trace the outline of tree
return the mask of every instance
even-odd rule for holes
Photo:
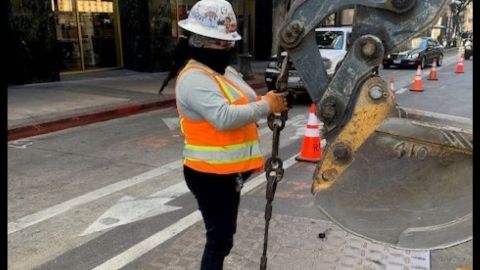
[[[463,13],[465,9],[472,1],[473,0],[455,0],[450,3],[451,16],[450,25],[447,37],[448,37],[449,42],[453,38],[459,36],[462,31],[462,19]]]

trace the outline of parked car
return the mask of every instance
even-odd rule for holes
[[[436,61],[437,66],[441,66],[443,61],[444,49],[442,45],[435,39],[428,37],[420,37],[412,39],[409,45],[406,50],[400,52],[396,52],[386,55],[383,60],[383,68],[386,69],[390,68],[392,66],[403,66],[401,67],[410,66],[416,67],[420,66],[423,70],[427,65],[431,65]]]
[[[472,37],[464,40],[464,44],[463,45],[465,49],[464,55],[465,59],[470,59],[473,55],[473,37]]]
[[[315,29],[316,35],[316,39],[328,77],[332,77],[340,65],[346,54],[350,44],[348,42],[351,35],[352,27],[323,27]],[[265,79],[268,89],[275,89],[277,78],[280,72],[280,68],[281,62],[277,62],[277,56],[273,55],[270,62],[267,67],[265,73]],[[296,71],[292,64],[292,67],[289,71],[288,84],[288,88],[300,91],[305,91],[305,87],[303,82]],[[286,52],[282,52],[281,56],[282,60],[287,54]]]

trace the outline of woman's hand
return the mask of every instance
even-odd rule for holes
[[[273,91],[269,91],[266,95],[262,96],[262,100],[264,100],[269,104],[270,112],[273,113],[279,113],[285,110],[287,110],[288,106],[287,101],[287,96],[288,92],[276,93]]]

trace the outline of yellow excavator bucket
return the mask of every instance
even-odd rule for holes
[[[415,250],[428,250],[448,247],[472,239],[472,159],[473,143],[471,122],[460,122],[428,112],[396,107],[394,103],[393,93],[389,92],[387,107],[372,106],[367,94],[371,85],[364,85],[351,119],[333,141],[328,143],[323,159],[317,166],[312,187],[316,203],[320,210],[339,226],[352,233],[370,240],[387,244],[394,247]]]
[[[381,66],[383,57],[433,26],[448,8],[450,2],[445,0],[417,1],[413,0],[385,1],[363,1],[305,0],[294,2],[279,33],[279,42],[286,51],[301,78],[310,97],[317,105],[317,115],[324,123],[324,136],[327,141],[327,146],[314,174],[312,189],[318,207],[339,226],[356,235],[399,248],[428,250],[447,247],[472,239],[472,154],[473,150],[472,123],[459,122],[447,117],[440,117],[432,113],[400,108],[396,105],[394,94],[374,70]],[[355,5],[350,48],[332,78],[328,78],[326,69],[315,35],[316,26],[329,15]],[[278,89],[285,89],[288,84],[288,62],[284,59],[278,80]]]

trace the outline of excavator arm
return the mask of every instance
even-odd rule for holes
[[[372,71],[380,65],[384,55],[431,27],[449,4],[446,0],[297,0],[293,4],[279,33],[280,42],[301,77],[312,100],[317,103],[317,115],[324,124],[323,134],[328,143],[323,156],[314,173],[312,188],[318,207],[331,219],[346,230],[363,237],[400,248],[417,249],[432,249],[450,246],[471,239],[472,235],[472,139],[471,123],[463,123],[430,113],[396,106],[394,93],[388,89],[386,82]],[[343,62],[329,82],[315,38],[315,29],[321,21],[329,15],[348,8],[355,8],[352,32],[352,45]],[[285,81],[288,60],[284,61],[279,81]]]
[[[305,83],[308,92],[314,102],[319,102],[319,115],[326,126],[327,132],[332,130],[348,121],[348,112],[354,108],[352,101],[361,85],[371,74],[373,69],[381,63],[384,53],[388,54],[391,50],[427,29],[436,22],[448,4],[446,0],[417,1],[413,0],[331,0],[324,1],[302,0],[294,2],[280,31],[280,43],[288,52],[289,56]],[[332,13],[355,6],[355,14],[351,41],[353,45],[333,79],[329,82],[316,41],[314,30],[321,21]]]

